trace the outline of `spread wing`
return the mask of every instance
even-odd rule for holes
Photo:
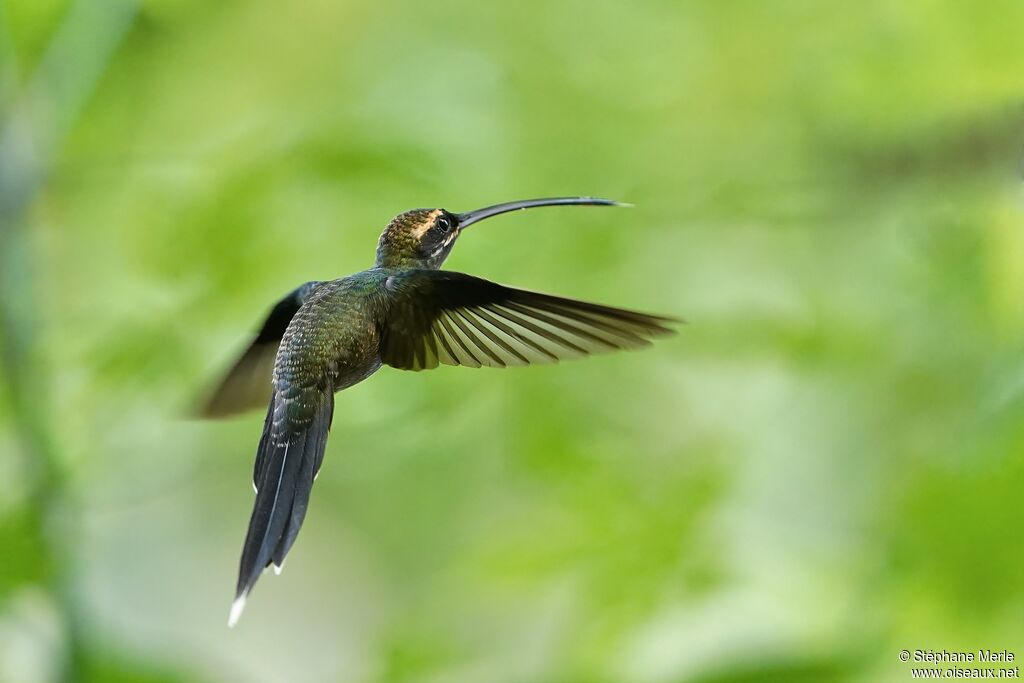
[[[652,338],[673,333],[669,326],[679,320],[512,288],[460,273],[444,271],[415,270],[389,277],[385,286],[388,299],[380,331],[382,362],[400,369],[419,370],[436,368],[438,364],[501,367],[546,363],[620,349],[638,348],[648,345]]]
[[[292,318],[320,282],[312,281],[302,285],[277,302],[264,322],[256,338],[226,374],[199,410],[202,417],[223,417],[266,405],[270,398],[273,367],[280,342]]]

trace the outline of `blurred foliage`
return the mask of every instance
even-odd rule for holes
[[[383,3],[157,0],[0,0],[0,637],[0,681],[167,681],[594,682],[898,681],[910,678],[899,649],[1007,648],[1024,656],[1024,503],[1024,248],[1019,181],[1023,144],[1019,2],[663,2]],[[341,276],[370,265],[378,232],[395,212],[421,205],[462,210],[497,201],[555,194],[596,194],[635,202],[633,211],[548,210],[506,217],[463,239],[447,266],[511,284],[684,317],[690,324],[647,352],[519,371],[384,372],[338,396],[334,432],[307,522],[282,578],[263,578],[239,627],[224,628],[251,497],[248,479],[262,415],[216,424],[188,420],[194,399],[240,347],[272,301],[302,281]]]

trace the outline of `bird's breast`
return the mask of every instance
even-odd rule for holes
[[[275,383],[300,384],[306,386],[328,380],[336,390],[346,388],[368,377],[380,367],[379,337],[372,300],[361,290],[346,285],[345,281],[336,281],[318,289],[307,303],[296,313],[282,340],[275,366]]]

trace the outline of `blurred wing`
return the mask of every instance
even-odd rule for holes
[[[546,363],[620,349],[638,348],[648,345],[651,338],[673,333],[668,326],[679,320],[511,288],[465,274],[443,271],[416,270],[387,278],[385,288],[389,296],[389,303],[381,331],[381,353],[383,362],[399,369],[419,370],[436,368],[438,364],[501,367]]]
[[[314,281],[304,284],[280,300],[271,311],[255,339],[227,373],[202,407],[199,414],[203,417],[223,417],[266,405],[270,398],[272,374],[279,343],[292,318],[320,282]]]

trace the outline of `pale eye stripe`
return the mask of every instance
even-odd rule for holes
[[[460,360],[463,364],[472,367],[481,367],[482,363],[467,346],[463,337],[458,331],[453,329],[452,326],[462,329],[457,320],[456,320],[446,313],[441,316],[442,323],[451,337],[465,353],[470,360],[468,362]]]
[[[496,364],[500,367],[505,367],[505,363],[490,346],[483,341],[470,330],[462,327],[469,340],[485,354]],[[477,327],[470,316],[468,316],[460,309],[455,309],[451,312],[474,327]]]
[[[531,348],[553,360],[557,361],[558,357],[535,340],[528,337],[520,331],[513,328],[490,314],[488,308],[478,308],[475,312],[482,318],[493,326],[501,330],[506,334],[516,339],[522,344]]]

